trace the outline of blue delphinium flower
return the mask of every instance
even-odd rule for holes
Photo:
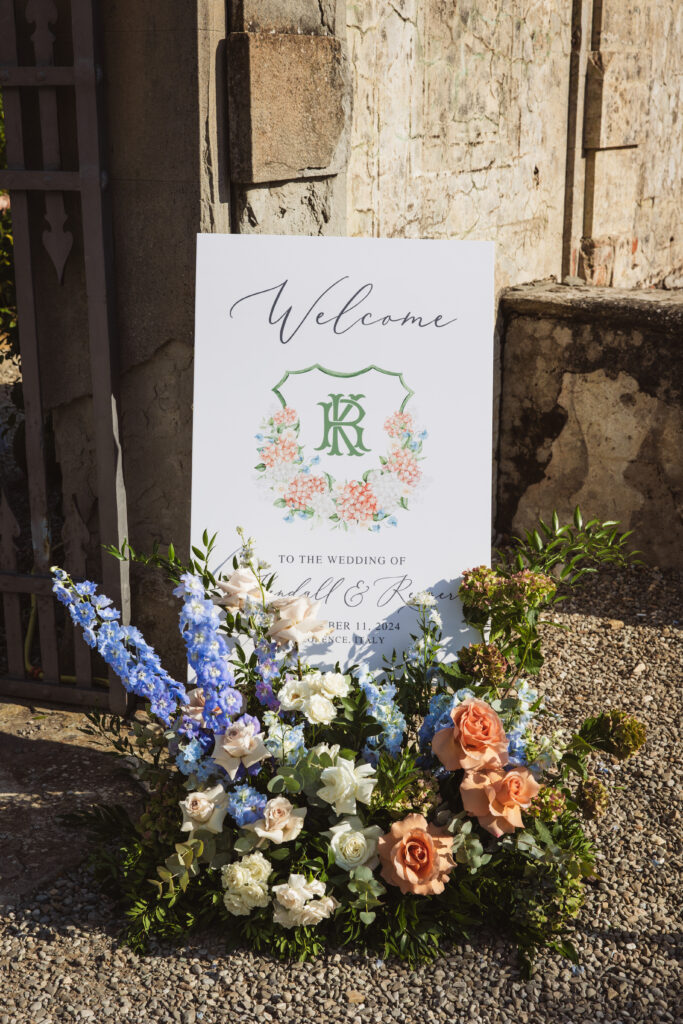
[[[186,644],[189,663],[196,673],[198,686],[202,689],[205,699],[203,714],[204,725],[216,732],[224,732],[232,720],[242,709],[242,695],[234,686],[234,676],[229,663],[229,650],[225,637],[218,631],[223,615],[222,610],[210,600],[206,600],[203,583],[199,577],[186,573],[181,578],[181,584],[173,593],[184,598],[180,615],[180,630]]]
[[[244,784],[235,788],[230,794],[227,806],[228,812],[239,828],[262,818],[267,801],[267,797],[248,785]]]
[[[395,758],[400,752],[406,727],[406,721],[394,699],[397,688],[392,684],[377,685],[370,677],[364,675],[360,685],[369,703],[369,713],[382,727],[382,733],[369,737],[363,751],[364,758],[372,764],[376,764],[381,753],[385,752]]]
[[[53,573],[53,591],[60,602],[65,605],[75,625],[83,629],[85,639],[89,646],[97,649],[105,661],[119,676],[126,689],[149,700],[152,713],[168,726],[179,705],[188,701],[184,686],[171,678],[163,668],[153,648],[147,644],[139,630],[120,624],[120,613],[112,604],[110,599],[97,593],[97,585],[89,580],[74,585],[64,570],[54,568]]]

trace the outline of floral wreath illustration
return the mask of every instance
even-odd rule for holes
[[[379,457],[379,464],[365,469],[357,479],[338,479],[330,473],[315,471],[321,459],[318,454],[308,457],[300,439],[300,419],[297,410],[288,405],[278,389],[289,374],[273,389],[283,407],[263,420],[256,436],[260,461],[255,467],[261,481],[275,497],[273,506],[286,510],[285,521],[305,520],[347,530],[351,527],[360,527],[375,532],[398,523],[396,514],[409,510],[409,502],[422,479],[423,443],[428,436],[426,431],[417,429],[411,413],[405,411],[405,406],[413,393],[405,384],[401,375],[372,366],[356,373],[339,373],[316,365],[301,371],[291,371],[297,374],[316,369],[335,377],[352,378],[372,370],[398,377],[408,392],[400,408],[385,419],[383,428],[388,437],[387,452]]]

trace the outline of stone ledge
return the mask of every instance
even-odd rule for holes
[[[502,313],[540,318],[567,319],[582,322],[608,321],[613,324],[629,327],[644,327],[668,333],[683,331],[683,290],[668,291],[660,289],[635,290],[576,285],[565,285],[550,281],[543,281],[513,287],[503,291],[500,298]]]

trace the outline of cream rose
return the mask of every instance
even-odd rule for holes
[[[336,718],[337,710],[331,700],[327,697],[319,693],[314,693],[304,701],[302,711],[311,724],[321,724],[328,725]]]
[[[377,841],[382,833],[382,829],[378,826],[363,827],[362,821],[357,816],[349,816],[328,831],[331,838],[330,844],[337,864],[346,871],[350,871],[357,867],[364,865],[374,868],[378,862],[377,851]]]
[[[371,801],[372,792],[377,780],[370,777],[374,775],[375,770],[373,766],[366,763],[356,767],[353,761],[337,756],[334,766],[322,769],[321,780],[324,784],[317,794],[320,798],[334,806],[335,813],[339,815],[356,813],[356,800],[366,804]]]
[[[189,703],[183,707],[182,711],[183,715],[199,723],[203,723],[203,714],[205,702],[205,696],[203,691],[200,687],[196,687],[188,692]]]
[[[285,927],[306,926],[315,926],[322,920],[330,917],[339,904],[334,897],[329,896],[310,901],[300,908],[278,914],[277,906],[274,912],[274,920]]]
[[[180,804],[183,815],[181,830],[191,832],[201,829],[217,834],[222,831],[223,823],[227,810],[228,795],[220,784],[208,790],[191,792]]]
[[[262,735],[255,731],[255,725],[253,721],[239,720],[228,727],[225,733],[216,736],[215,747],[212,757],[215,762],[226,770],[231,780],[234,778],[241,763],[247,768],[260,761],[270,757],[270,753],[265,746]]]
[[[218,599],[216,603],[233,613],[244,610],[247,603],[254,602],[263,603],[264,597],[267,601],[270,595],[268,591],[264,588],[262,593],[261,586],[254,572],[248,568],[242,568],[233,572],[229,579],[218,583],[218,587],[224,591],[225,596]]]
[[[294,840],[301,832],[307,808],[295,808],[287,798],[281,796],[268,800],[264,810],[264,817],[250,824],[243,826],[245,830],[254,832],[259,838],[259,844],[267,839],[277,845]]]
[[[308,641],[320,641],[332,632],[328,620],[318,617],[321,607],[321,602],[312,600],[305,596],[278,598],[270,603],[270,608],[275,610],[279,615],[270,627],[269,634],[279,644],[293,643],[298,644]]]

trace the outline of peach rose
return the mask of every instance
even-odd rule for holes
[[[424,816],[414,813],[409,815],[402,821],[393,823],[390,832],[378,838],[377,850],[382,866],[380,874],[390,884],[398,886],[402,893],[429,895],[441,893],[444,889],[449,873],[455,865],[451,855],[453,838],[446,830],[428,824]]]
[[[498,838],[504,833],[511,833],[517,828],[523,827],[521,809],[527,809],[541,788],[528,768],[518,768],[507,772],[502,769],[466,772],[460,790],[464,808],[469,814],[477,817],[481,826]]]
[[[498,768],[508,763],[508,743],[502,721],[496,713],[485,701],[475,698],[470,698],[459,704],[451,713],[453,726],[437,731],[433,737],[432,750],[447,770],[452,771],[459,769],[478,770],[489,767]]]

